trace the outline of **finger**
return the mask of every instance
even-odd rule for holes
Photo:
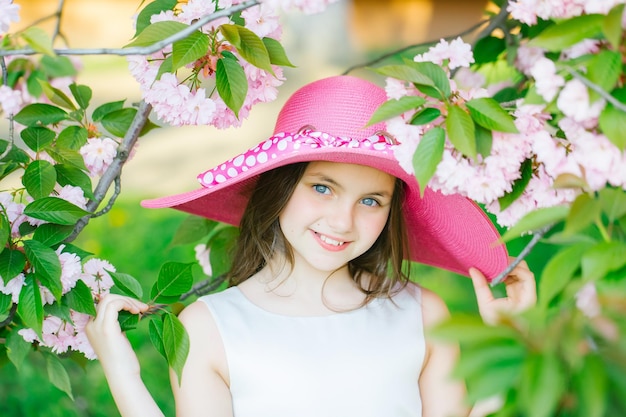
[[[473,284],[476,297],[479,308],[486,305],[494,300],[493,292],[492,293],[486,278],[478,269],[472,267],[468,270]]]

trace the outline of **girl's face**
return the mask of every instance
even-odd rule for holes
[[[395,182],[394,177],[377,169],[361,165],[316,161],[308,164],[303,176],[297,185],[290,199],[278,218],[282,232],[293,249],[296,269],[303,261],[315,270],[333,271],[345,266],[350,261],[365,253],[374,243],[382,231],[387,221]]]

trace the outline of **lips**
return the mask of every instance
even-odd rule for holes
[[[313,234],[318,242],[324,249],[332,251],[339,251],[343,249],[348,246],[349,242],[341,241],[335,239],[317,232],[313,231]]]

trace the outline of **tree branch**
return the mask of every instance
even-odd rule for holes
[[[144,47],[114,48],[78,49],[53,49],[57,55],[117,55],[121,56],[138,55],[148,55],[159,51],[171,44],[187,37],[206,24],[217,19],[228,16],[259,4],[259,0],[248,0],[248,1],[203,17],[179,32],[151,45]],[[21,55],[34,55],[40,53],[30,48],[16,50],[0,50],[0,57],[4,56]]]
[[[122,168],[124,164],[128,159],[130,153],[137,141],[140,134],[148,119],[152,106],[144,101],[141,101],[134,119],[122,142],[118,147],[116,157],[100,179],[94,191],[94,198],[87,203],[87,211],[94,212],[98,207],[105,197],[112,183],[120,177]],[[71,235],[64,242],[69,242],[73,241],[88,223],[91,218],[95,216],[94,213],[79,219]]]
[[[601,87],[593,82],[583,75],[575,70],[571,68],[567,67],[566,70],[575,78],[579,80],[589,88],[596,92],[603,98],[610,103],[616,108],[626,113],[626,104],[621,102],[611,95]]]

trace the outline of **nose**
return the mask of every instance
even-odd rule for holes
[[[349,203],[338,201],[336,204],[330,205],[326,214],[326,220],[332,231],[339,233],[344,233],[352,231],[354,220],[354,206]]]

